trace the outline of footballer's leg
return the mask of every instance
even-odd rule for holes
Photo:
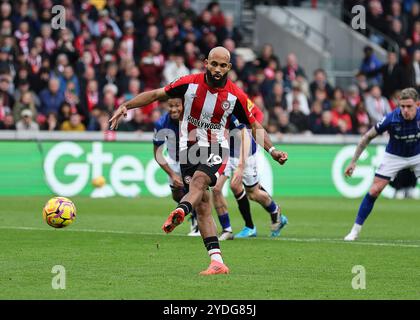
[[[252,220],[251,213],[250,204],[245,190],[241,181],[236,184],[231,180],[230,187],[235,197],[240,212],[245,222],[245,226],[240,232],[235,235],[235,238],[243,238],[256,237],[257,233],[256,228]]]
[[[189,189],[187,194],[183,197],[177,207],[169,216],[165,222],[162,228],[164,232],[169,233],[173,231],[175,227],[182,223],[186,215],[192,212],[193,208],[195,208],[202,199],[204,191],[207,189],[211,181],[210,177],[205,173],[200,171],[196,171],[190,181],[188,181],[189,185]]]
[[[215,223],[211,214],[210,193],[206,190],[203,194],[202,201],[198,203],[197,209],[197,213],[198,223],[203,240],[205,246],[207,250],[211,260],[209,267],[205,270],[199,273],[200,275],[204,275],[225,274],[229,273],[229,269],[223,262],[219,242],[217,236],[217,228]]]
[[[223,187],[228,178],[225,174],[219,176],[217,180],[216,184],[212,190],[213,198],[213,204],[216,210],[220,224],[222,227],[222,232],[219,238],[220,241],[229,240],[233,240],[233,235],[232,228],[230,222],[228,210],[227,206],[227,202],[222,192]]]
[[[250,200],[256,201],[270,214],[271,220],[271,236],[275,237],[279,236],[282,229],[288,222],[287,217],[281,213],[281,207],[275,203],[275,202],[264,188],[258,183],[250,186],[246,186],[246,192]]]
[[[373,183],[369,191],[365,196],[361,204],[354,224],[351,231],[344,239],[346,241],[353,241],[357,239],[361,231],[362,226],[372,210],[375,202],[385,187],[389,184],[390,178],[385,177],[381,176],[375,176]]]
[[[178,203],[180,202],[185,195],[185,188],[179,188],[175,187],[172,185],[170,185],[173,200]],[[197,220],[195,210],[193,210],[191,216],[191,228],[189,234],[188,232],[188,236],[200,236],[200,233],[198,229]]]

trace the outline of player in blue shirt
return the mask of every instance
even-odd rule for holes
[[[226,167],[223,174],[219,177],[213,191],[213,201],[222,230],[219,240],[231,240],[234,238],[244,238],[255,237],[257,233],[256,227],[253,223],[251,215],[250,204],[248,198],[259,203],[271,216],[271,236],[275,237],[279,236],[281,230],[287,223],[287,219],[285,215],[281,213],[281,209],[259,183],[256,154],[257,150],[257,145],[255,141],[245,125],[241,124],[236,117],[232,116],[229,130],[230,132],[230,156]],[[226,200],[222,193],[223,187],[228,178],[231,178],[230,187],[237,201],[239,210],[245,222],[245,227],[238,233],[234,237],[229,217]]]
[[[154,136],[153,140],[154,148],[154,155],[155,159],[161,168],[167,173],[172,193],[173,200],[179,203],[185,194],[184,184],[182,180],[179,159],[179,123],[180,117],[183,111],[183,107],[182,100],[178,98],[168,99],[169,111],[160,117],[160,119],[154,123]],[[200,236],[198,229],[197,221],[193,212],[191,219],[191,232],[187,235],[194,236]],[[166,142],[167,154],[167,158],[163,154],[163,147]]]
[[[353,173],[358,159],[371,140],[383,132],[388,131],[390,137],[386,149],[385,155],[383,160],[376,172],[374,180],[370,190],[361,203],[355,223],[350,233],[343,239],[347,241],[353,241],[357,239],[359,235],[364,222],[372,210],[375,202],[382,191],[397,174],[402,169],[408,168],[414,171],[416,177],[420,177],[420,109],[418,106],[418,94],[415,88],[407,88],[402,91],[399,100],[399,107],[387,115],[364,135],[358,145],[351,162],[345,170],[345,175],[350,177]]]

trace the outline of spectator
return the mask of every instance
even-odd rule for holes
[[[0,118],[0,130],[16,130],[16,128],[12,114],[8,113],[9,114],[5,114],[1,120]]]
[[[408,80],[407,86],[416,88],[419,92],[420,86],[420,49],[418,49],[414,51],[412,61],[407,68],[407,82]]]
[[[358,104],[359,104],[362,99],[360,95],[358,86],[353,84],[354,85],[350,85],[347,91],[347,97],[346,99],[349,106],[351,110],[354,110]]]
[[[6,47],[2,47],[0,50],[0,72],[3,74],[11,74],[13,70],[12,69],[12,62],[11,49]]]
[[[64,121],[61,125],[60,129],[63,131],[85,131],[86,129],[85,125],[82,123],[80,114],[76,113],[72,113],[69,120]]]
[[[16,129],[19,131],[38,131],[39,127],[38,123],[34,122],[33,119],[33,115],[31,110],[29,109],[24,109],[21,113],[21,120],[19,120],[16,124]]]
[[[311,83],[310,86],[310,90],[311,98],[315,100],[315,94],[317,89],[325,90],[327,94],[327,97],[330,98],[333,96],[333,89],[331,85],[327,80],[326,71],[322,69],[318,69],[314,71],[314,79]]]
[[[390,30],[388,34],[392,40],[394,40],[398,45],[401,48],[405,46],[406,42],[405,34],[403,30],[403,26],[402,22],[398,19],[393,19],[391,23]]]
[[[180,21],[184,21],[186,19],[190,19],[191,21],[195,21],[197,17],[197,15],[191,5],[191,0],[182,0],[181,2],[179,15]]]
[[[169,16],[178,16],[179,12],[179,9],[175,0],[161,0],[162,3],[159,8],[159,11],[162,18],[165,18]]]
[[[388,101],[382,94],[381,90],[379,86],[373,86],[370,91],[370,94],[366,97],[365,102],[366,108],[373,125],[377,123],[382,120],[382,119],[387,113],[392,112]]]
[[[109,128],[109,121],[110,117],[108,112],[96,108],[91,112],[91,116],[88,128],[89,131],[101,131],[103,132],[108,130]],[[126,122],[121,123],[121,124],[124,128],[124,126]]]
[[[288,112],[291,112],[293,108],[293,102],[295,99],[299,101],[299,106],[303,114],[308,115],[309,115],[310,112],[309,107],[308,100],[304,94],[302,93],[301,88],[299,83],[295,81],[292,85],[292,91],[286,94],[287,108]]]
[[[382,66],[383,63],[377,58],[371,46],[366,46],[364,49],[364,57],[361,64],[360,68],[360,72],[366,75],[367,75],[371,72],[378,69]],[[381,80],[380,75],[375,75],[373,76],[367,76],[367,80],[369,84],[374,85],[380,84]]]
[[[41,129],[41,130],[48,131],[56,131],[60,129],[57,114],[54,112],[49,112],[46,118],[46,121],[42,124]]]
[[[344,91],[341,87],[336,87],[333,92],[333,97],[331,101],[332,106],[334,107],[336,104],[341,103],[345,106],[345,110],[349,112],[351,111],[351,108],[348,106]]]
[[[162,73],[164,68],[165,60],[164,56],[161,52],[161,46],[160,42],[156,41],[151,42],[150,50],[144,53],[141,59],[140,65],[141,75],[142,80],[144,81],[145,87],[154,89],[159,87],[162,81]]]
[[[98,21],[91,26],[91,33],[96,37],[100,37],[106,34],[108,27],[112,31],[112,35],[116,38],[121,38],[122,34],[120,29],[116,23],[109,15],[109,14],[108,10],[104,9],[99,12],[99,17]]]
[[[23,94],[19,100],[17,100],[13,108],[13,115],[15,122],[17,122],[21,119],[21,115],[23,110],[28,109],[31,111],[33,117],[33,121],[37,119],[37,113],[34,101],[31,92],[28,91],[24,93]]]
[[[315,92],[314,102],[318,102],[321,104],[322,110],[326,111],[327,110],[331,110],[331,102],[328,98],[328,94],[326,90],[326,89],[317,88]]]
[[[322,114],[321,120],[321,124],[315,133],[324,135],[325,134],[335,134],[339,133],[338,128],[332,125],[332,115],[331,111],[324,111]]]
[[[298,99],[294,99],[292,103],[292,109],[289,115],[289,119],[290,123],[296,127],[299,133],[305,132],[309,129],[308,116],[307,116],[301,111],[300,102]]]
[[[225,15],[225,26],[218,30],[219,37],[219,41],[223,41],[226,39],[232,39],[236,44],[240,45],[243,38],[243,36],[239,29],[235,26],[234,22],[234,18],[233,15]]]
[[[174,54],[165,62],[165,66],[163,71],[163,75],[165,84],[168,84],[173,81],[180,77],[187,75],[190,73],[188,68],[185,65],[183,56],[178,54]]]
[[[346,101],[344,100],[338,100],[334,103],[333,108],[331,113],[332,117],[332,118],[331,122],[333,126],[338,128],[339,132],[343,134],[351,134],[353,129],[352,124],[352,120],[350,114],[347,112],[346,107]]]
[[[76,110],[72,110],[71,105],[64,101],[60,107],[58,114],[58,122],[60,127],[62,126],[60,125],[66,121],[70,120],[70,117],[73,112],[76,112]],[[54,112],[52,111],[47,114]]]
[[[265,44],[262,49],[260,54],[256,61],[256,66],[261,69],[265,69],[268,65],[270,61],[274,59],[277,63],[278,66],[280,66],[280,61],[278,57],[274,54],[274,50],[272,45],[270,44]]]
[[[11,94],[10,95],[9,90],[11,85],[10,76],[6,75],[2,75],[0,78],[0,120],[3,120],[4,116],[8,113],[11,113],[15,102],[15,100]]]
[[[382,91],[385,97],[389,98],[396,90],[399,90],[404,88],[405,81],[404,76],[404,69],[399,65],[398,60],[397,53],[390,51],[388,53],[387,63],[381,66],[366,73],[367,76],[370,77],[378,75],[381,75],[382,83]]]
[[[407,27],[406,34],[410,35],[410,31],[414,29],[414,25],[416,21],[420,20],[420,3],[416,1],[415,1],[411,7],[410,12],[408,15],[407,22]]]
[[[275,117],[274,121],[270,121],[270,128],[269,132],[271,133],[275,133],[292,134],[298,133],[298,129],[294,124],[290,123],[289,118],[289,114],[284,110],[278,106],[274,107],[276,117]]]
[[[364,101],[360,101],[356,106],[353,115],[352,119],[353,127],[354,128],[353,133],[357,134],[362,135],[366,133],[370,127],[370,119],[365,107]]]
[[[272,87],[272,91],[265,100],[265,104],[267,108],[270,112],[270,116],[274,115],[272,113],[274,109],[274,106],[280,106],[283,110],[287,110],[287,102],[285,96],[283,85],[280,83],[276,82]]]
[[[394,21],[398,21],[400,23],[401,27],[402,34],[406,34],[408,29],[408,22],[407,17],[403,12],[402,5],[400,0],[392,0],[391,2],[389,15],[387,17],[387,22],[392,24]]]
[[[59,91],[60,85],[58,78],[51,78],[48,83],[48,88],[46,88],[40,92],[40,96],[41,106],[39,112],[45,116],[50,112],[58,112],[61,105],[64,101],[64,92]]]
[[[372,0],[369,2],[369,6],[366,18],[367,18],[367,24],[373,27],[381,33],[386,34],[388,30],[387,23],[384,14],[384,12],[381,1],[377,0]],[[382,45],[384,41],[383,37],[380,33],[371,32],[369,39],[373,42],[378,43],[376,44]]]
[[[225,18],[218,1],[212,1],[208,4],[207,9],[210,13],[211,17],[209,23],[210,21],[210,24],[216,27],[216,30],[219,30],[225,27]]]
[[[302,67],[298,64],[298,60],[295,54],[293,53],[289,53],[286,60],[286,65],[283,69],[284,79],[285,83],[285,87],[290,88],[292,88],[292,85],[295,80],[297,80],[297,77],[300,76],[304,78],[306,78],[305,72],[304,71]]]
[[[363,95],[367,92],[369,88],[369,83],[368,85],[367,77],[361,72],[356,73],[355,82],[358,88],[360,93]]]
[[[80,96],[80,89],[78,77],[75,75],[73,67],[69,65],[68,65],[64,67],[63,74],[59,77],[60,85],[60,91],[65,92],[67,88],[69,83],[73,83],[75,85],[71,88],[73,88],[75,95]]]
[[[315,100],[312,104],[311,108],[311,112],[309,116],[308,121],[309,128],[312,133],[315,133],[319,131],[321,126],[322,120],[323,107],[321,101]]]

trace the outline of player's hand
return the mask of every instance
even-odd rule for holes
[[[127,115],[127,111],[128,111],[127,107],[125,103],[122,103],[114,113],[110,120],[109,119],[110,125],[110,129],[113,130],[118,128],[118,124],[122,116],[126,117]]]
[[[278,150],[274,150],[271,154],[272,158],[276,161],[280,163],[282,165],[288,160],[288,156],[287,152],[280,151]]]
[[[231,183],[233,184],[231,185],[238,185],[238,186],[242,185],[243,175],[243,167],[240,166],[239,165],[233,174]]]
[[[174,173],[171,177],[171,178],[173,182],[173,186],[176,188],[183,188],[184,186],[182,179],[179,175],[175,174]]]
[[[351,163],[346,167],[345,172],[345,176],[347,177],[351,177],[355,169],[356,165],[356,164],[352,162],[353,163]]]

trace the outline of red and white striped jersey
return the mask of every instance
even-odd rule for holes
[[[180,151],[187,149],[191,145],[196,143],[200,146],[209,147],[211,143],[216,143],[220,144],[222,148],[229,148],[227,127],[229,128],[230,120],[232,113],[242,123],[249,125],[256,121],[252,113],[254,105],[244,92],[231,81],[228,79],[224,87],[217,88],[213,88],[207,85],[205,81],[205,73],[183,76],[165,87],[165,91],[167,95],[173,98],[182,98],[184,107],[183,114],[181,118],[180,129]]]

